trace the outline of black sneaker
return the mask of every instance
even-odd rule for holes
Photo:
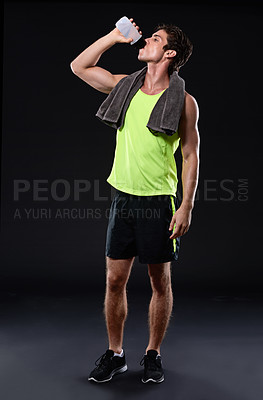
[[[142,380],[143,383],[151,382],[160,383],[164,381],[164,374],[162,366],[162,362],[161,357],[156,350],[149,350],[148,349],[147,354],[146,353],[140,363],[140,365],[144,365],[144,374]]]
[[[89,376],[88,380],[92,380],[96,382],[106,382],[112,379],[113,375],[124,372],[128,369],[125,358],[125,352],[122,357],[114,356],[114,351],[109,349],[104,353],[104,354],[95,361],[96,368],[92,370]]]

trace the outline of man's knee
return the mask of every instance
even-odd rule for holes
[[[149,275],[152,288],[152,290],[157,292],[160,294],[164,294],[171,290],[171,264],[172,263],[168,262],[167,263],[157,264],[148,264],[148,275]]]
[[[126,280],[122,275],[118,275],[115,273],[108,273],[107,278],[107,286],[109,290],[114,292],[118,291],[123,290],[126,285]]]
[[[107,257],[107,276],[106,280],[107,286],[111,291],[116,291],[123,290],[125,287],[129,278],[130,273],[134,258],[122,260],[110,259],[112,258]]]

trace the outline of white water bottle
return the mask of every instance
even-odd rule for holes
[[[132,38],[133,40],[130,44],[132,45],[138,41],[142,36],[135,27],[129,19],[125,16],[124,16],[116,22],[116,26],[125,37],[126,38]]]

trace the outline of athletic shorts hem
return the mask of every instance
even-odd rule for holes
[[[120,256],[114,255],[107,253],[105,255],[110,258],[115,259],[119,259],[117,260],[124,259],[129,259],[137,256],[138,255],[124,256]]]
[[[144,259],[139,257],[139,262],[143,264],[159,264],[169,262],[176,261],[178,260],[178,256],[176,259],[175,257],[173,258],[169,257],[169,258],[158,260],[154,259],[148,260],[150,259]]]
[[[121,256],[106,254],[107,257],[118,260],[124,260],[129,259],[134,257],[138,257],[138,259],[139,263],[144,264],[159,264],[168,262],[177,261],[178,259],[178,257],[169,258],[158,260],[154,259],[148,260],[150,259],[145,259],[141,258],[137,255],[125,256]]]

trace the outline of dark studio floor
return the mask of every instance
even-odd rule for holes
[[[174,304],[173,315],[161,349],[166,380],[160,384],[145,384],[141,383],[142,367],[139,363],[144,353],[148,336],[147,318],[149,293],[137,293],[132,287],[128,292],[129,312],[125,327],[124,347],[129,371],[122,374],[114,376],[111,382],[100,384],[86,381],[87,376],[94,367],[95,360],[105,352],[107,347],[107,339],[102,310],[104,291],[95,294],[66,290],[59,291],[55,290],[2,290],[1,299],[0,383],[2,400],[37,400],[115,399],[119,397],[152,399],[163,398],[178,400],[261,400],[263,391],[263,367],[262,363],[263,343],[262,299],[259,294],[237,294],[207,293],[199,294],[174,292]]]

